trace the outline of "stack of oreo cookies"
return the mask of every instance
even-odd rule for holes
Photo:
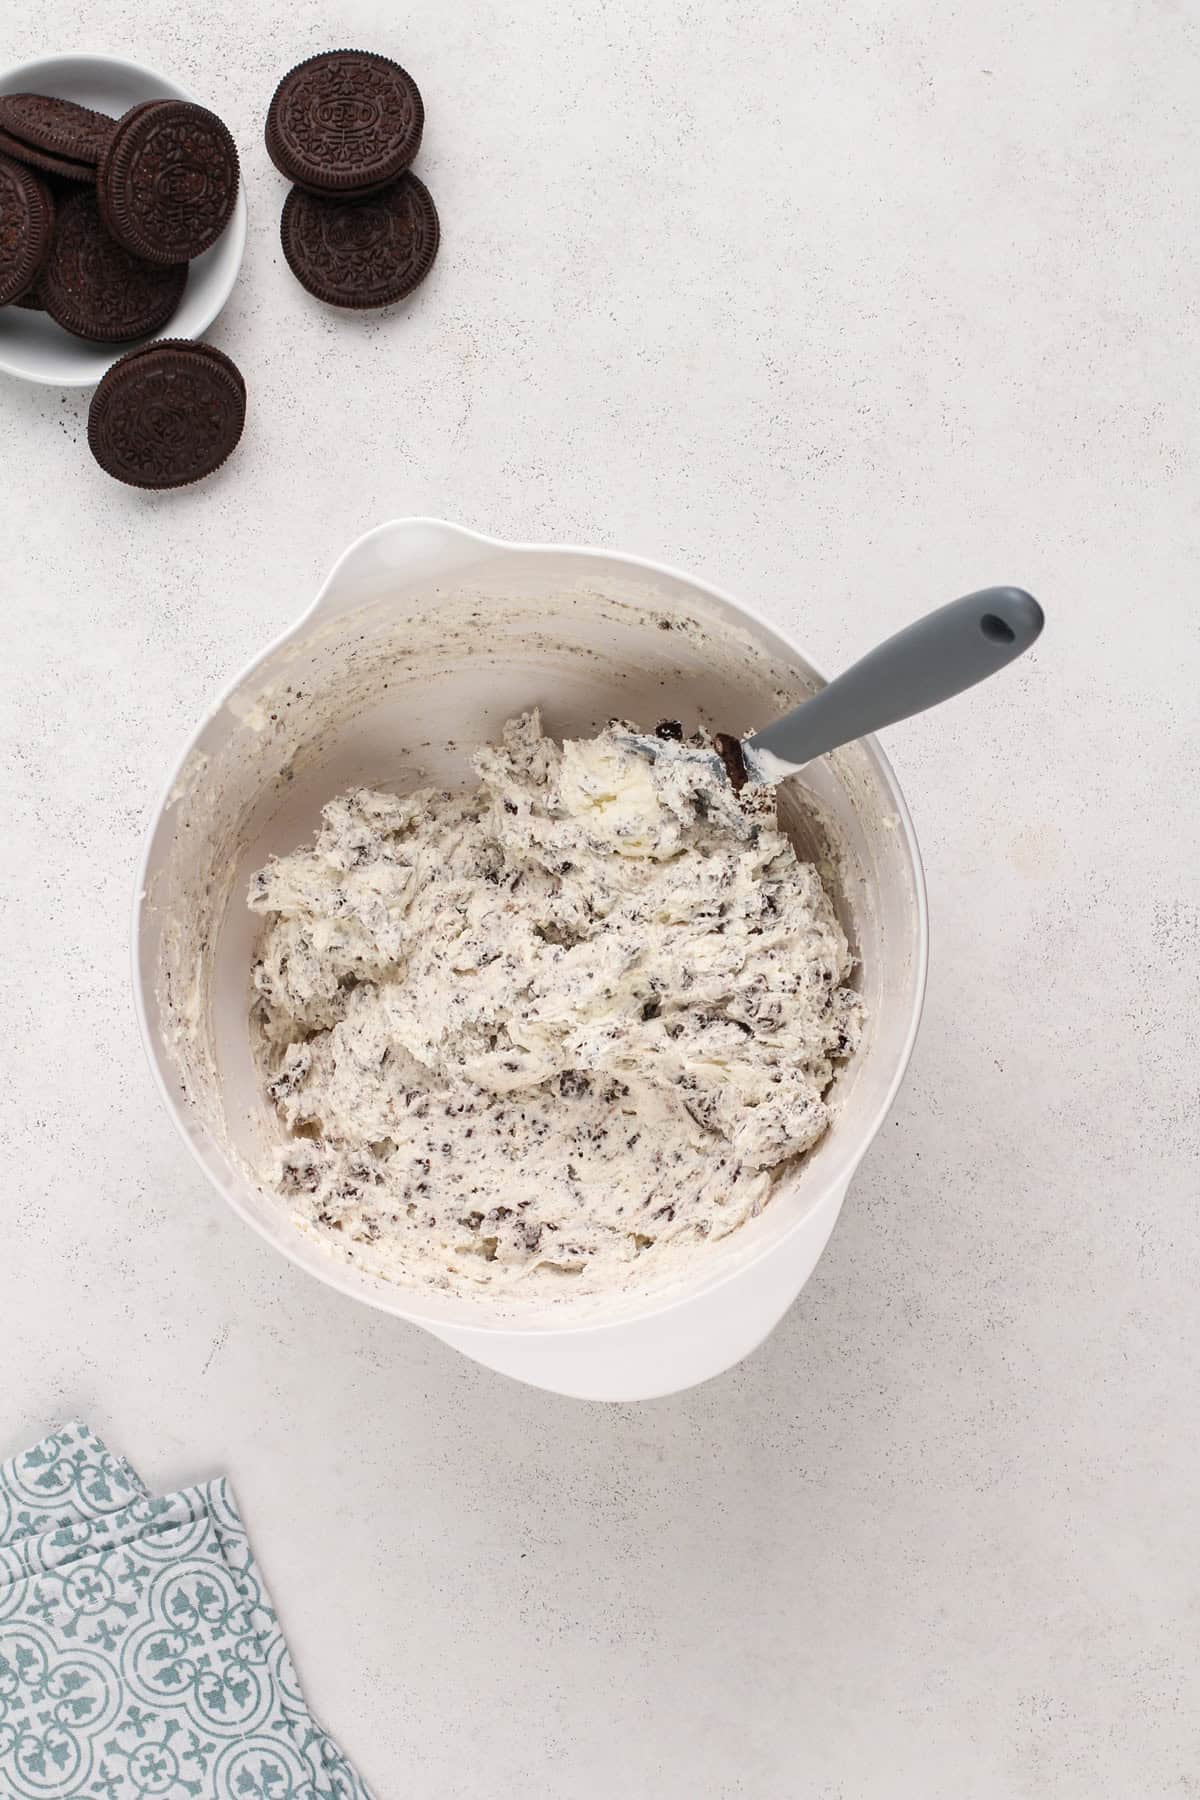
[[[294,185],[283,208],[281,231],[284,255],[296,279],[314,296],[331,305],[359,309],[386,306],[407,296],[429,273],[439,245],[439,222],[431,195],[410,168],[421,141],[425,115],[421,95],[411,76],[395,62],[375,53],[342,50],[314,56],[296,66],[281,81],[271,101],[266,124],[266,145],[272,161]]]
[[[53,96],[19,93],[0,96],[0,302],[44,309],[65,331],[96,342],[128,342],[163,328],[178,306],[187,280],[187,264],[214,244],[233,214],[239,179],[238,156],[228,129],[212,112],[190,102],[162,98],[135,106],[119,120]]]

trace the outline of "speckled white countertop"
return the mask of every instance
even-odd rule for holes
[[[251,406],[243,447],[219,477],[183,494],[148,498],[106,480],[85,450],[86,397],[3,384],[0,465],[4,861],[0,987],[0,1456],[80,1413],[160,1485],[229,1470],[314,1702],[385,1800],[1183,1800],[1200,1793],[1197,1547],[1200,1447],[1197,732],[1196,475],[1200,32],[1186,5],[1119,0],[963,7],[952,0],[632,0],[208,5],[52,0],[5,16],[0,65],[48,49],[123,51],[175,74],[227,117],[243,155],[251,234],[240,286],[212,336],[245,370]],[[604,542],[685,565],[771,610],[831,669],[924,607],[986,582],[1017,581],[1044,598],[1051,624],[1033,657],[974,696],[887,735],[927,856],[935,941],[928,1007],[911,1074],[810,1285],[768,1345],[732,1374],[675,1400],[605,1410],[518,1387],[305,1279],[237,1223],[186,1158],[144,1068],[128,994],[127,921],[135,855],[166,765],[214,688],[307,603],[332,557],[366,526],[398,513],[437,513],[502,535]],[[429,118],[419,165],[444,221],[438,267],[408,311],[344,318],[309,301],[286,272],[276,235],[283,190],[260,137],[272,84],[295,59],[343,40],[397,54],[422,84]]]

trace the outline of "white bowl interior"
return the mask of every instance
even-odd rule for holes
[[[615,714],[650,726],[663,716],[725,729],[762,725],[820,685],[814,670],[787,643],[722,599],[681,577],[597,553],[507,546],[456,534],[457,566],[437,574],[419,551],[420,521],[381,529],[349,553],[314,612],[240,681],[199,735],[179,774],[150,845],[137,954],[150,1046],[168,1097],[199,1158],[236,1208],[272,1243],[319,1277],[376,1305],[422,1322],[504,1328],[517,1322],[492,1299],[445,1299],[371,1278],[302,1235],[249,1171],[265,1166],[279,1126],[259,1095],[248,1042],[249,970],[259,922],[243,904],[248,877],[269,856],[310,839],[324,802],[357,782],[402,790],[425,783],[468,784],[470,748],[495,736],[507,717],[536,703],[554,735],[592,734]],[[876,1128],[911,1040],[924,964],[918,876],[901,801],[877,748],[865,741],[823,761],[781,792],[781,814],[801,849],[824,860],[844,923],[861,957],[860,978],[869,1018],[865,1044],[837,1084],[837,1122],[822,1143],[785,1177],[765,1212],[716,1249],[697,1286],[767,1252],[823,1194],[845,1183]],[[545,1318],[523,1311],[521,1327],[564,1327],[595,1311],[560,1299]],[[621,1301],[621,1311],[654,1311],[678,1295]]]
[[[29,91],[48,93],[118,116],[140,101],[163,96],[212,103],[206,96],[197,96],[154,71],[120,58],[83,54],[42,57],[0,73],[0,93]],[[111,364],[149,338],[118,345],[97,344],[73,337],[42,312],[9,305],[0,309],[0,370],[31,381],[61,387],[96,385]],[[245,195],[240,187],[234,214],[217,244],[189,265],[187,283],[180,306],[158,336],[197,338],[211,325],[232,290],[243,255],[246,233]]]

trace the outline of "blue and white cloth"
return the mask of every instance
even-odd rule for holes
[[[309,1713],[228,1484],[222,1478],[163,1498],[149,1496],[134,1471],[82,1425],[70,1424],[0,1468],[0,1795],[5,1800],[371,1800],[367,1789]]]

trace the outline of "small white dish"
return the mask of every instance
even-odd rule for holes
[[[119,117],[134,104],[152,98],[198,99],[183,87],[148,68],[119,57],[81,53],[39,57],[0,73],[0,93],[37,92],[64,98]],[[44,313],[15,306],[0,307],[0,371],[28,381],[56,387],[91,387],[98,383],[108,368],[144,339],[117,345],[94,343],[70,335]],[[178,310],[156,336],[198,338],[217,316],[233,288],[244,252],[247,218],[244,191],[240,183],[234,214],[217,244],[189,265],[187,284]]]

